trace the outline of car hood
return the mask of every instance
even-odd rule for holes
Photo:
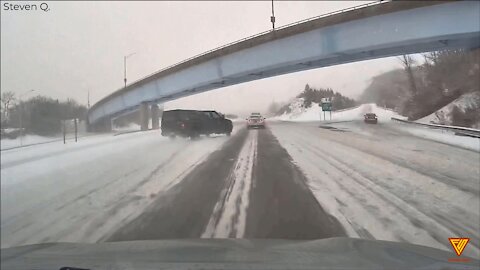
[[[457,257],[453,252],[404,243],[346,238],[329,238],[327,239],[305,241],[283,240],[208,239],[182,240],[161,240],[116,242],[89,244],[75,243],[63,243],[41,244],[1,249],[1,269],[59,269],[63,267],[72,267],[84,269],[458,269],[478,269],[480,261],[461,256],[469,262],[450,262],[449,259]]]

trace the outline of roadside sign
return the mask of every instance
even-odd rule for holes
[[[322,103],[322,111],[331,111],[332,107],[332,105],[329,101],[328,103]]]
[[[325,113],[327,111],[331,112],[330,113],[330,121],[331,119],[332,103],[330,98],[322,98],[321,101],[321,105],[324,116],[324,120],[326,120]]]

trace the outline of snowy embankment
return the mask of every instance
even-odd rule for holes
[[[42,144],[46,144],[53,143],[63,144],[63,135],[59,134],[55,136],[44,136],[29,134],[21,137],[20,136],[14,139],[4,138],[0,140],[1,147],[0,147],[2,151],[7,150],[11,150],[17,148],[27,147],[34,146]],[[84,140],[85,137],[100,136],[104,136],[109,134],[103,134],[89,133],[83,132],[77,134],[77,140]],[[67,133],[65,139],[67,144],[71,143],[75,143],[75,133]]]
[[[461,111],[465,111],[467,109],[476,109],[480,108],[480,92],[471,92],[473,93],[468,93],[461,96],[449,104],[445,106],[433,113],[416,121],[422,123],[432,124],[451,125],[452,123],[451,115],[450,114],[454,106],[457,106]],[[480,123],[476,123],[474,128],[480,128]]]
[[[141,130],[141,126],[135,123],[129,123],[128,125],[122,126],[113,126],[112,131],[118,133],[123,133],[135,131],[139,131]],[[151,124],[148,126],[151,127]]]
[[[203,138],[193,141],[182,139],[170,140],[161,136],[158,130],[125,134],[121,136],[104,135],[85,138],[77,143],[58,144],[54,143],[2,151],[1,166],[1,248],[13,246],[46,242],[96,242],[137,216],[158,196],[180,182],[188,172],[229,139],[226,135],[213,138]]]
[[[393,117],[404,119],[404,117],[393,111],[379,107],[375,104],[363,104],[354,108],[336,111],[331,112],[331,120],[330,117],[330,112],[325,112],[326,121],[324,121],[322,107],[316,103],[312,103],[311,107],[307,108],[303,107],[303,98],[297,98],[290,106],[291,113],[285,113],[282,115],[271,118],[271,120],[289,121],[296,122],[308,122],[312,121],[333,122],[348,121],[362,120],[365,113],[375,113],[380,121],[389,121]]]
[[[377,106],[376,104],[363,104],[354,108],[335,112],[332,112],[332,119],[329,118],[329,112],[326,112],[327,121],[320,121],[320,115],[323,120],[323,113],[320,106],[314,102],[310,108],[303,108],[303,99],[296,99],[290,106],[291,112],[275,117],[268,119],[273,120],[297,122],[305,122],[318,121],[323,124],[351,121],[363,121],[363,115],[366,113],[375,113],[380,124],[388,124],[393,128],[406,132],[412,135],[427,139],[449,144],[476,151],[480,151],[480,139],[476,138],[461,136],[456,135],[453,131],[434,129],[407,124],[393,122],[390,118],[405,119],[407,118],[391,110]]]
[[[62,140],[64,139],[61,137],[47,137],[35,135],[27,135],[22,137],[18,137],[14,139],[9,139],[7,138],[0,140],[1,148],[1,150],[5,150],[17,147],[24,146],[32,145],[36,144],[52,142]]]

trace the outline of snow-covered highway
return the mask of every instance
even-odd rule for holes
[[[448,237],[470,237],[471,241],[465,251],[466,255],[479,257],[480,207],[480,152],[414,136],[396,124],[384,121],[376,125],[366,125],[361,120],[327,124],[270,121],[266,130],[246,130],[242,124],[236,126],[232,137],[218,136],[191,141],[184,139],[171,140],[161,137],[158,130],[114,136],[95,136],[75,144],[47,144],[1,152],[1,247],[48,242],[89,242],[146,239],[215,237],[309,239],[343,236],[410,242],[451,251]]]

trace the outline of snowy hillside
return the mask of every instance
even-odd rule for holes
[[[431,114],[421,119],[417,120],[417,122],[424,123],[429,123],[447,125],[451,125],[452,121],[450,115],[450,113],[453,107],[456,106],[463,111],[468,108],[474,109],[480,107],[480,92],[471,92],[473,93],[468,93],[461,96],[457,99],[442,108]],[[480,123],[477,123],[477,126],[473,128],[480,128]]]
[[[332,112],[331,121],[345,121],[362,120],[365,113],[375,113],[378,117],[379,121],[388,121],[391,117],[395,117],[403,119],[406,118],[393,111],[380,107],[375,104],[362,104],[362,105],[349,109],[341,110]],[[284,113],[283,115],[272,118],[274,120],[299,122],[318,121],[323,120],[323,112],[320,105],[316,103],[312,103],[312,106],[308,108],[303,107],[303,98],[298,98],[290,104],[291,113]],[[330,122],[330,112],[325,112],[326,119]]]

